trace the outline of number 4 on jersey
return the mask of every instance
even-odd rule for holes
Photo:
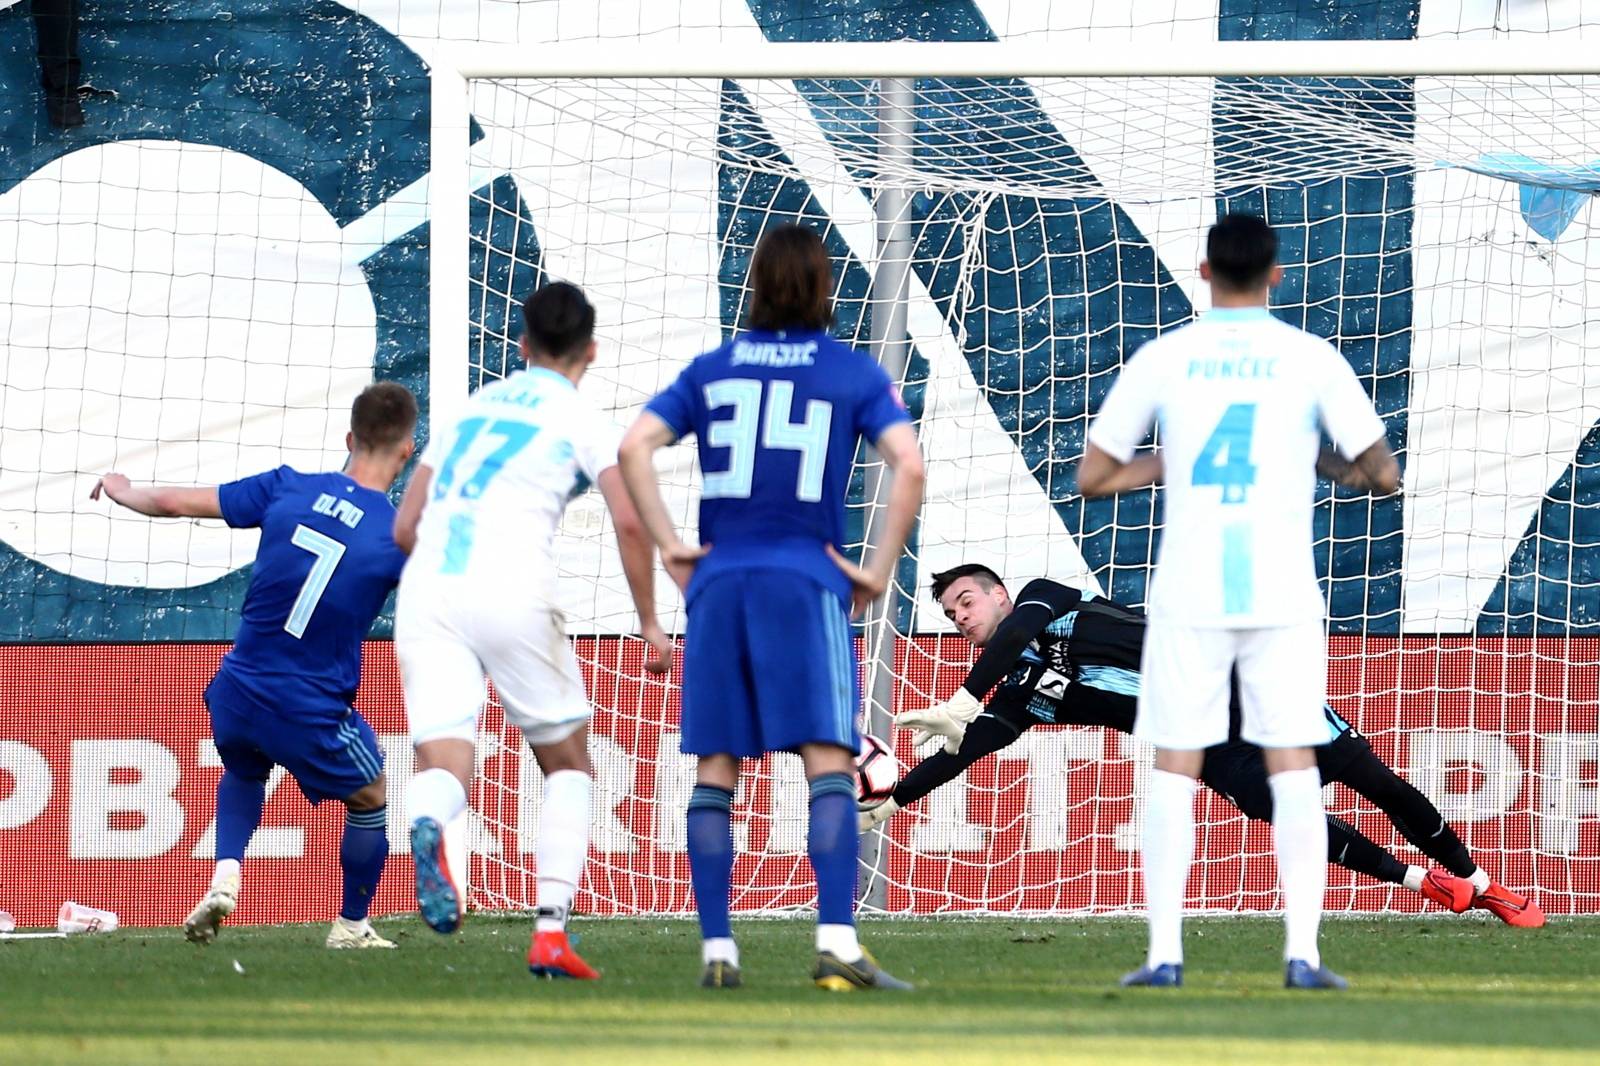
[[[1196,486],[1221,486],[1223,490],[1221,502],[1225,504],[1245,502],[1247,488],[1255,483],[1256,467],[1250,461],[1250,456],[1256,408],[1256,404],[1233,404],[1228,407],[1196,459],[1191,474],[1191,485]]]

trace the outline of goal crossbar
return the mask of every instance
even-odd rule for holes
[[[1576,75],[1600,73],[1600,53],[1588,42],[1540,42],[1536,49],[1505,41],[1359,41],[1094,43],[1093,48],[1006,42],[793,42],[722,45],[490,46],[442,52],[439,63],[465,78],[670,78],[887,78],[1308,76],[1333,77],[1488,75]]]

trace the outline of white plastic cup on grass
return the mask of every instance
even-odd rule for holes
[[[119,923],[118,917],[114,912],[91,907],[66,900],[62,905],[58,917],[58,931],[65,934],[82,933],[110,932],[115,930]]]

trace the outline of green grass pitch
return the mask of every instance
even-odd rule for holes
[[[884,920],[863,922],[864,939],[890,971],[920,984],[912,995],[823,993],[809,985],[810,923],[799,920],[737,922],[747,987],[719,993],[698,989],[698,941],[693,923],[679,920],[578,921],[583,953],[606,974],[598,985],[534,980],[524,968],[528,921],[476,918],[455,938],[438,937],[413,920],[384,921],[379,929],[401,943],[394,952],[329,952],[320,945],[325,927],[228,928],[210,948],[188,945],[177,930],[125,930],[106,936],[0,943],[0,1063],[37,1066],[61,1063],[254,1066],[560,1063],[781,1063],[918,1064],[1072,1062],[1181,1063],[1201,1061],[1299,1066],[1315,1063],[1594,1063],[1600,1055],[1600,919],[1554,920],[1543,930],[1524,931],[1474,919],[1332,919],[1323,926],[1325,958],[1354,982],[1347,994],[1285,992],[1281,987],[1279,922],[1252,918],[1193,919],[1186,926],[1188,986],[1181,990],[1119,990],[1115,978],[1141,960],[1145,929],[1139,920]]]

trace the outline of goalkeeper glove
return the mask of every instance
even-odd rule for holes
[[[914,743],[919,747],[935,737],[945,737],[944,750],[951,755],[958,754],[967,725],[982,712],[982,704],[962,687],[946,702],[925,709],[900,715],[897,722],[912,729]]]
[[[902,808],[892,797],[884,801],[870,807],[858,804],[858,831],[864,833],[873,828],[886,822]]]

